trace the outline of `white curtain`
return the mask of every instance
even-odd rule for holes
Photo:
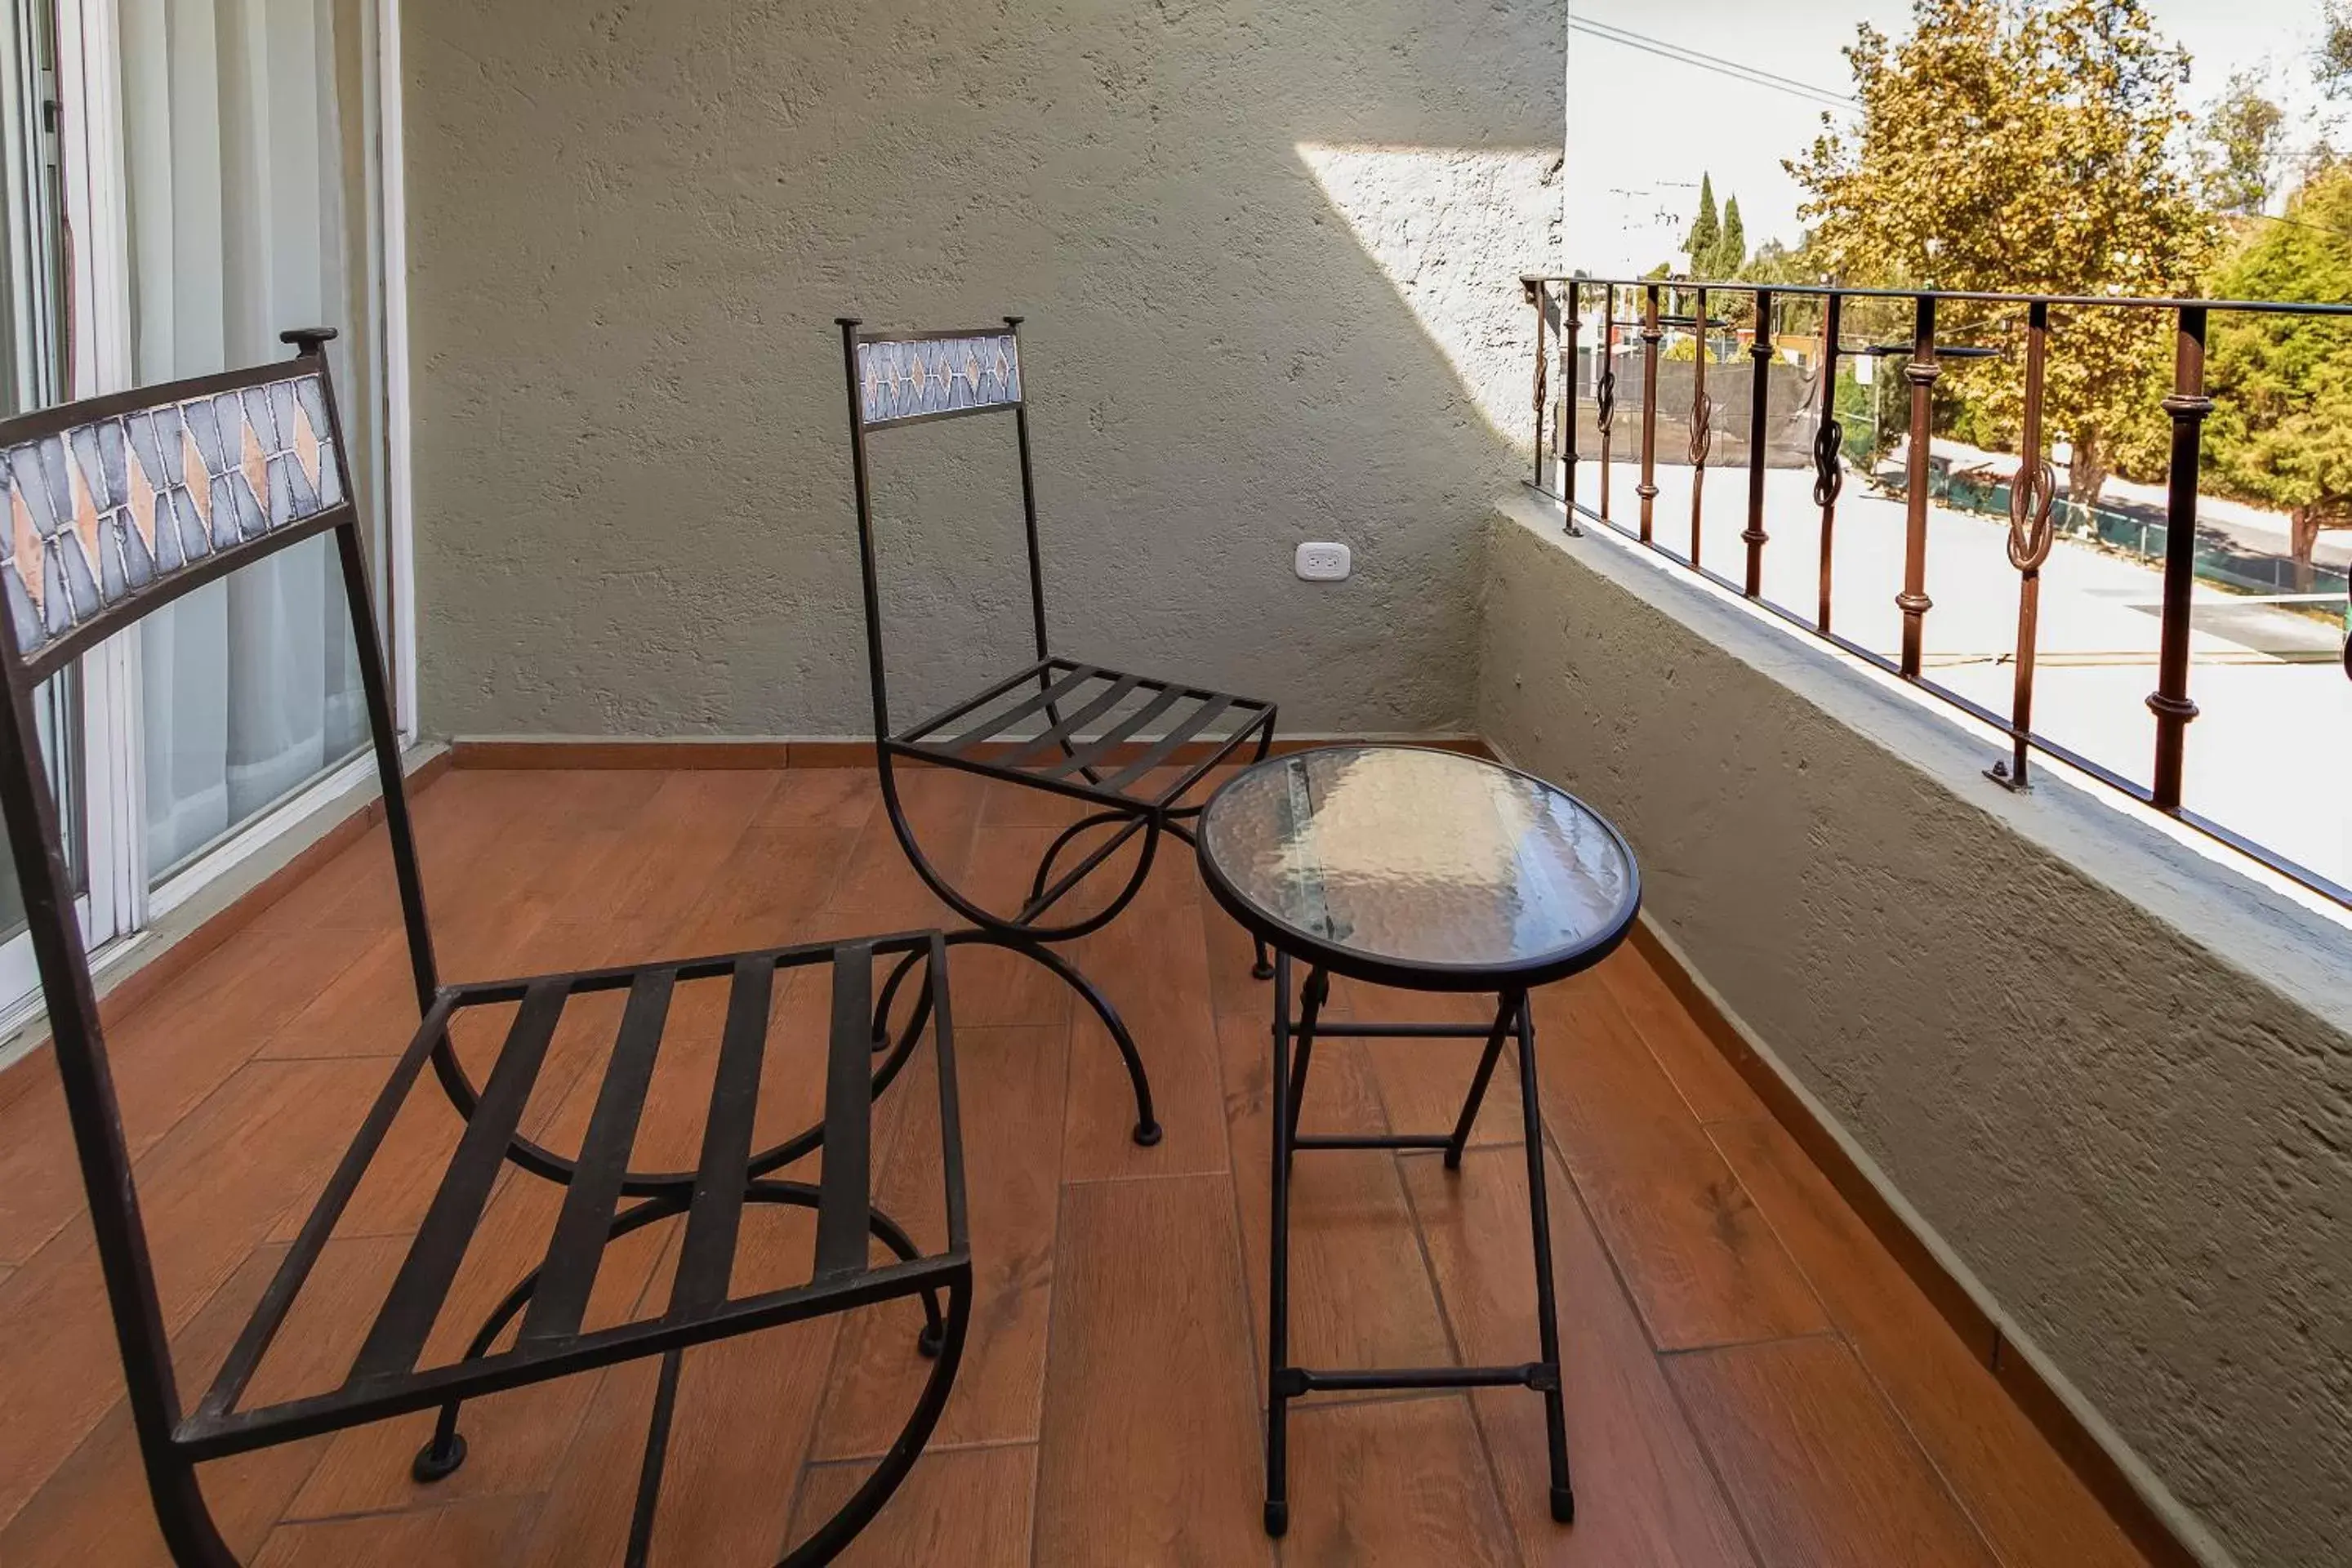
[[[339,102],[335,0],[121,0],[135,374],[141,384],[282,358],[281,329],[320,323],[354,331],[352,300],[365,298],[365,264],[352,244],[343,174],[360,106]],[[142,682],[148,875],[158,878],[364,745],[367,724],[332,539],[320,537],[200,590],[143,623]],[[344,419],[361,447],[373,422],[344,391]],[[336,370],[351,362],[338,345]]]

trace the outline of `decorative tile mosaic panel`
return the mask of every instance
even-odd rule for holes
[[[0,452],[6,523],[0,536],[0,570],[21,654],[30,655],[127,597],[198,561],[319,514],[344,500],[343,479],[320,376],[311,374],[161,405],[100,420]]]
[[[1021,395],[1017,339],[1010,332],[969,337],[861,342],[857,346],[863,421],[869,426],[925,416],[971,411],[1019,402]]]

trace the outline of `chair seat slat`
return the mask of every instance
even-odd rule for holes
[[[727,1300],[745,1192],[774,977],[774,963],[769,955],[747,955],[736,964],[695,1185],[670,1307],[672,1319],[709,1311]]]
[[[1076,689],[1102,673],[1092,666],[1080,666],[1016,706],[995,716],[945,742],[943,749],[961,755],[974,745],[1003,734],[1008,728],[1068,696]]]
[[[838,951],[835,961],[824,1121],[824,1163],[820,1191],[814,1279],[824,1281],[860,1272],[867,1266],[870,1194],[871,1050],[873,1032],[870,948],[854,943]]]
[[[1104,787],[1115,791],[1125,790],[1162,763],[1178,749],[1208,727],[1236,704],[1234,698],[1220,694],[1202,702],[1194,710],[1171,729],[1126,768],[1104,781]]]
[[[1115,710],[1142,681],[1142,678],[1130,673],[1119,676],[1108,689],[1024,745],[992,761],[1001,767],[1018,768],[1059,747],[1078,730]]]
[[[354,1362],[350,1380],[354,1383],[413,1371],[478,1226],[534,1086],[566,1000],[566,984],[559,978],[535,982],[525,995],[492,1072],[403,1265]]]
[[[581,1326],[607,1241],[664,1031],[676,979],[674,970],[656,969],[642,972],[634,982],[583,1143],[517,1342],[538,1343],[575,1334]]]
[[[1171,688],[1160,691],[1150,702],[1128,714],[1114,727],[1061,758],[1052,760],[1034,770],[1045,776],[1062,776],[1101,762],[1186,697],[1181,689]]]

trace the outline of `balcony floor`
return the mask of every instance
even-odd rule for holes
[[[1134,1148],[1123,1076],[1102,1032],[1006,954],[959,951],[953,972],[980,1296],[964,1370],[929,1453],[845,1562],[879,1564],[1643,1563],[2093,1565],[2141,1559],[1632,950],[1538,998],[1578,1524],[1547,1518],[1538,1397],[1524,1391],[1304,1402],[1292,1422],[1293,1529],[1278,1551],[1259,1531],[1268,988],[1248,978],[1249,945],[1202,895],[1188,856],[1168,856],[1134,910],[1076,954],[1132,1024],[1160,1097],[1165,1142]],[[380,831],[327,865],[112,1029],[114,1060],[184,1384],[209,1376],[414,1022]],[[902,929],[939,918],[899,856],[866,772],[453,773],[416,799],[444,971],[462,979]],[[428,1417],[352,1432],[212,1467],[205,1486],[236,1548],[268,1566],[619,1563],[655,1363],[488,1399],[469,1414],[470,1463],[436,1489],[407,1475]],[[145,1503],[54,1072],[18,1071],[0,1109],[0,1563],[163,1563]],[[1535,1354],[1517,1105],[1504,1073],[1458,1177],[1431,1154],[1305,1153],[1297,1163],[1292,1338],[1305,1364],[1513,1361]],[[856,1485],[912,1400],[916,1312],[898,1308],[742,1340],[689,1355],[656,1548],[664,1567],[767,1563]],[[1466,1082],[1476,1042],[1335,1042],[1318,1053],[1309,1130],[1444,1130]],[[1008,896],[1064,816],[1057,802],[934,774],[908,793],[942,858]],[[365,1186],[315,1277],[307,1345],[356,1334],[431,1194],[421,1174]],[[467,1331],[553,1218],[549,1187],[510,1172],[478,1241],[442,1330]],[[885,1100],[877,1190],[920,1220],[937,1201],[907,1084]],[[674,1226],[614,1250],[597,1284],[602,1316],[659,1310]],[[556,1050],[525,1128],[577,1126],[595,1089],[593,1031]],[[385,1151],[433,1173],[458,1123],[428,1082]],[[703,1089],[657,1077],[645,1138],[693,1144]],[[747,1230],[742,1268],[804,1270],[812,1224]],[[1435,1016],[1431,1000],[1340,984],[1334,1000],[1361,1016]],[[771,1072],[793,1099],[807,1076]]]

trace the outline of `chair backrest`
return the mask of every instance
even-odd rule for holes
[[[0,491],[6,511],[0,543],[0,803],[48,1014],[55,1053],[142,1446],[161,1440],[179,1421],[178,1403],[63,839],[34,720],[35,688],[84,652],[196,587],[321,533],[336,536],[421,1005],[438,989],[341,431],[322,345],[335,334],[319,328],[283,334],[299,351],[294,360],[68,405],[0,422]]]
[[[1027,557],[1032,626],[1037,658],[1048,657],[1039,543],[1018,330],[1023,317],[1006,316],[1001,327],[928,331],[863,331],[858,318],[839,317],[845,374],[871,685],[877,742],[890,734],[866,438],[872,432],[933,420],[1011,412],[1016,437]]]

